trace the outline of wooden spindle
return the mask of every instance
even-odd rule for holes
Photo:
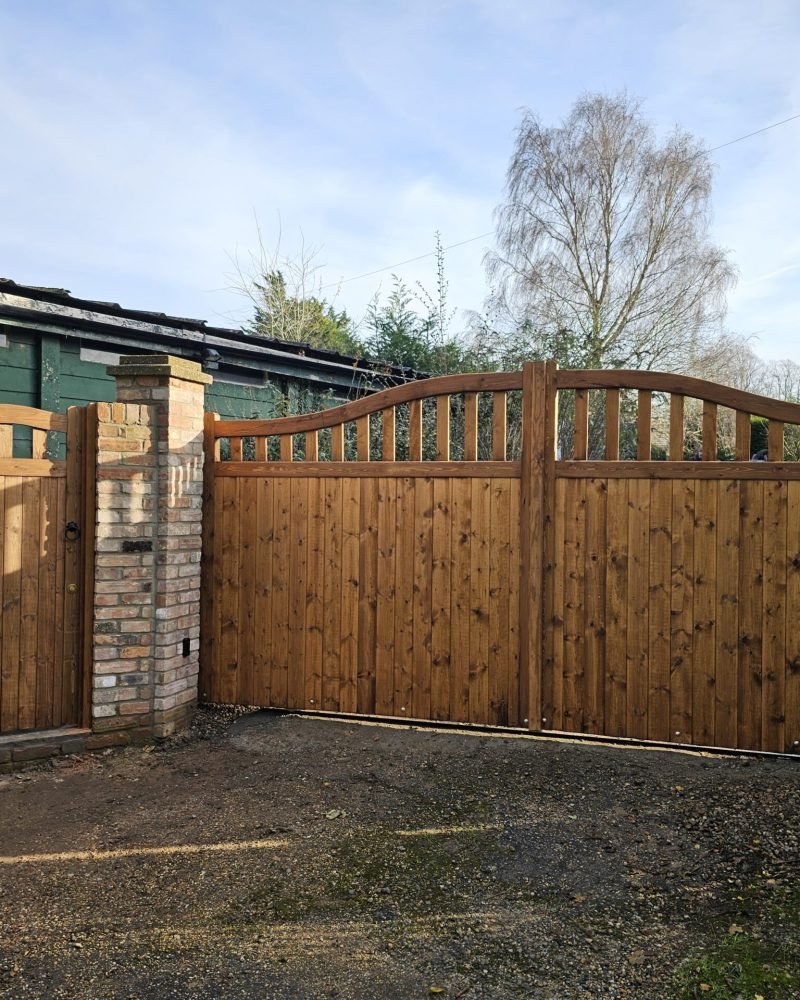
[[[230,437],[230,455],[231,461],[241,462],[243,459],[243,446],[241,437]]]
[[[344,461],[344,424],[339,424],[331,427],[331,457],[332,461],[339,462]]]
[[[267,438],[264,436],[255,437],[255,461],[261,462],[266,461],[268,457]]]
[[[586,461],[588,453],[588,389],[576,389],[575,394],[574,431],[574,460]]]
[[[651,457],[652,397],[652,392],[648,390],[639,390],[638,395],[637,418],[637,461],[649,461]]]
[[[749,461],[751,457],[751,421],[750,414],[742,411],[736,411],[736,432],[735,455],[737,461]]]
[[[13,425],[0,425],[0,458],[13,458]]]
[[[305,437],[305,461],[310,462],[317,462],[319,458],[318,431],[314,431],[306,432]]]
[[[702,459],[705,461],[717,461],[717,434],[718,412],[717,404],[706,400],[703,403],[702,426]]]
[[[394,407],[390,407],[382,412],[382,459],[385,461],[395,461],[396,453],[396,416]]]
[[[408,461],[420,461],[422,458],[422,404],[421,400],[412,400],[409,404],[408,410],[409,416],[409,434]]]
[[[466,392],[464,396],[464,461],[477,461],[478,425],[478,394],[474,392]]]
[[[784,424],[782,421],[770,420],[768,427],[768,461],[773,462],[782,462],[784,457]]]
[[[46,457],[47,443],[47,432],[43,430],[34,428],[32,431],[32,458],[37,459],[43,459]]]
[[[494,392],[492,398],[492,457],[494,461],[505,461],[507,456],[507,394],[503,392]]]
[[[450,397],[448,395],[436,397],[436,461],[449,461],[450,453]]]
[[[370,417],[367,415],[356,420],[357,444],[357,459],[361,462],[370,462]]]
[[[605,403],[605,459],[611,461],[619,461],[620,419],[620,390],[615,388],[606,390]]]
[[[677,394],[671,394],[670,400],[669,461],[682,461],[684,457],[684,396]]]
[[[289,462],[293,461],[293,438],[291,434],[279,435],[280,460]]]

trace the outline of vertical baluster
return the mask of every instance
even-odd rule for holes
[[[396,416],[394,407],[390,407],[382,412],[382,459],[385,461],[394,461],[396,454]]]
[[[702,459],[705,461],[715,461],[717,458],[717,404],[709,401],[703,401],[702,429]]]
[[[606,391],[605,404],[605,459],[611,461],[619,461],[620,416],[620,391],[617,387]]]
[[[331,428],[331,457],[332,461],[339,462],[344,461],[344,424],[339,424]]]
[[[421,400],[414,400],[409,403],[409,453],[408,457],[409,461],[420,461],[422,458],[422,404]]]
[[[243,458],[242,438],[238,436],[230,438],[230,451],[231,461],[241,462]]]
[[[670,398],[670,423],[669,456],[670,461],[682,461],[684,456],[684,396],[677,394],[672,394]]]
[[[575,394],[574,431],[574,460],[586,460],[588,451],[588,389],[576,389]]]
[[[9,458],[13,457],[13,425],[0,425],[0,458]]]
[[[652,413],[652,392],[648,390],[639,390],[638,395],[637,420],[637,461],[649,461],[651,457],[651,435]]]
[[[477,461],[478,400],[478,394],[474,392],[466,392],[464,396],[464,461]]]
[[[770,420],[768,427],[768,460],[772,462],[782,462],[784,457],[784,424],[782,421]]]
[[[492,398],[492,458],[496,461],[505,461],[507,456],[507,392],[494,392]]]
[[[305,461],[310,462],[317,462],[319,458],[318,431],[314,430],[305,433]]]
[[[450,396],[437,396],[436,403],[436,461],[449,461],[450,451]]]
[[[46,444],[47,432],[39,429],[32,429],[32,458],[37,459],[44,459],[46,454]]]
[[[267,438],[263,435],[255,438],[255,461],[262,462],[267,460]]]
[[[356,420],[357,440],[357,459],[361,462],[366,462],[370,461],[370,417],[367,415]]]
[[[749,461],[751,456],[751,423],[750,414],[742,411],[736,411],[736,431],[735,454],[736,460],[743,461]]]
[[[280,460],[289,462],[293,461],[293,437],[289,434],[284,434],[279,436],[280,456]]]

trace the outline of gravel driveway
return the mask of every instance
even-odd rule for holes
[[[275,714],[200,712],[191,735],[165,744],[65,759],[0,781],[0,997],[153,999],[180,998],[493,998],[787,998],[800,996],[800,889],[797,882],[800,821],[800,760],[724,757],[476,733],[424,730]]]

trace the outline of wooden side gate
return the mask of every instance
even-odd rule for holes
[[[206,421],[201,698],[206,701],[563,731],[699,745],[792,752],[800,742],[800,462],[784,460],[784,425],[800,423],[800,407],[665,373],[559,371],[553,363],[534,363],[517,373],[473,374],[421,380],[319,413],[264,421]],[[735,424],[735,458],[718,460],[718,425],[728,409]],[[769,423],[766,461],[751,462],[751,414]],[[694,401],[700,401],[699,452],[685,461]],[[669,453],[654,461],[653,428],[665,443]]]
[[[88,677],[83,669],[87,636],[84,624],[86,598],[92,587],[95,472],[90,446],[95,407],[71,408],[63,415],[21,406],[0,404],[0,609],[0,734],[88,724]],[[17,448],[31,457],[13,457],[15,429],[18,437]],[[48,455],[65,455],[65,459],[50,459]]]

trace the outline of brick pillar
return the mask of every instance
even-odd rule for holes
[[[212,380],[197,363],[169,356],[125,356],[108,371],[117,378],[117,404],[98,404],[98,497],[95,572],[95,621],[92,729],[136,736],[166,736],[188,723],[196,704],[199,649],[204,389]]]

